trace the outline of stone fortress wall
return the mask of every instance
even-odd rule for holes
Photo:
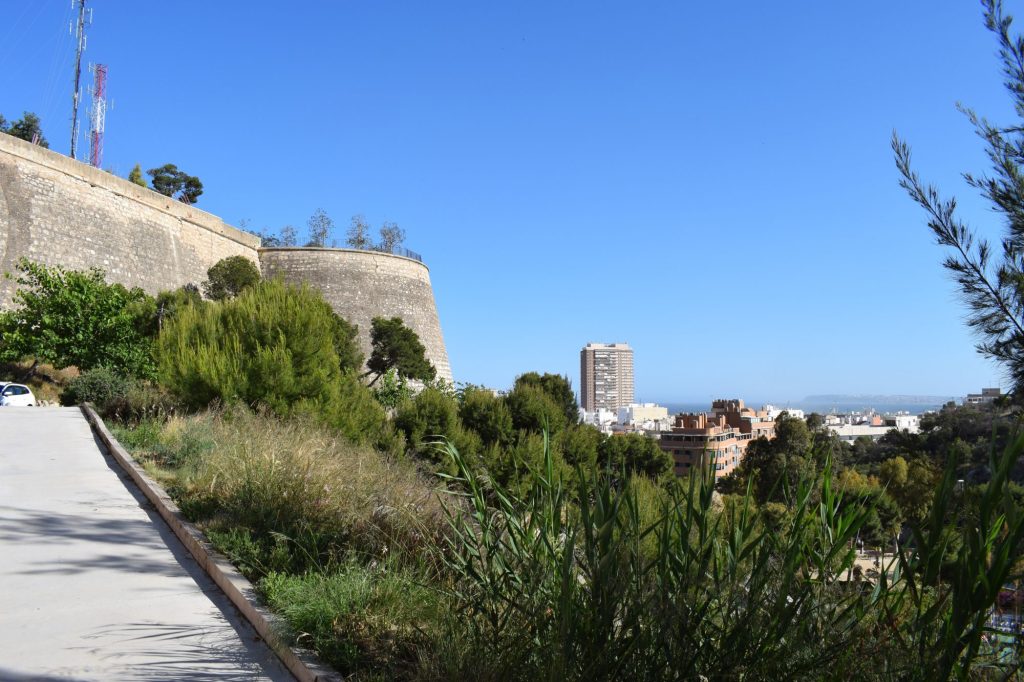
[[[70,269],[104,268],[109,280],[153,293],[204,280],[209,267],[222,258],[239,254],[258,262],[259,238],[226,225],[220,218],[186,205],[84,163],[0,133],[0,273],[13,273],[20,257]],[[0,280],[0,305],[8,305],[17,285],[12,279]]]
[[[320,290],[330,305],[359,327],[359,339],[365,355],[369,357],[371,320],[376,316],[398,316],[417,333],[426,350],[426,355],[437,370],[439,376],[451,382],[452,378],[427,268],[422,262],[400,256],[363,250],[304,248],[261,248],[260,255],[264,276],[279,277],[290,283],[309,283]]]
[[[13,273],[20,257],[70,269],[103,268],[109,280],[154,293],[205,280],[208,268],[226,256],[241,255],[260,265],[265,276],[279,276],[292,283],[304,282],[320,290],[337,312],[359,326],[361,346],[369,356],[369,330],[373,316],[401,317],[421,338],[440,378],[452,379],[427,267],[418,261],[395,255],[367,251],[298,248],[260,249],[260,238],[225,224],[222,219],[55,152],[0,133],[0,308],[10,305],[17,284],[3,273]]]

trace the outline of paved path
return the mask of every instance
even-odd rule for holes
[[[73,408],[0,408],[0,680],[293,680],[289,673],[196,563],[140,493],[98,444],[80,410]]]

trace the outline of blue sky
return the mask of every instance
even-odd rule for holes
[[[627,341],[635,348],[637,398],[665,401],[705,400],[713,395],[784,401],[815,393],[905,393],[959,395],[999,381],[999,369],[976,355],[953,284],[944,273],[921,212],[899,188],[888,140],[894,128],[911,143],[920,174],[959,199],[966,218],[984,234],[999,235],[998,217],[964,188],[959,173],[987,169],[981,145],[955,105],[958,100],[999,121],[1011,121],[993,41],[974,2],[763,3],[595,2],[437,3],[391,2],[217,2],[134,3],[97,0],[85,59],[108,64],[110,98],[104,164],[123,176],[138,162],[146,169],[170,162],[203,179],[206,189],[198,207],[257,230],[304,223],[321,206],[336,220],[339,242],[352,214],[399,223],[428,264],[455,379],[505,388],[524,370],[566,373],[578,386],[579,350],[587,341]],[[0,1],[0,111],[10,120],[28,109],[40,114],[52,149],[68,152],[72,44],[69,0]]]

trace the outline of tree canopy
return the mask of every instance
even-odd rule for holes
[[[142,173],[141,165],[137,163],[129,173],[128,178],[129,181],[142,187],[149,187]]]
[[[673,457],[660,448],[657,441],[642,434],[635,434],[614,435],[601,441],[598,447],[599,463],[614,470],[625,470],[627,474],[639,474],[652,478],[656,478],[672,470]]]
[[[938,244],[948,249],[944,265],[958,285],[967,310],[967,323],[979,339],[976,347],[979,353],[1002,364],[1013,381],[1015,393],[1024,388],[1024,232],[1024,38],[1010,33],[1012,18],[1005,14],[1000,0],[983,0],[985,25],[997,38],[1005,85],[1013,103],[1018,120],[1006,126],[996,125],[966,106],[959,107],[984,143],[992,166],[990,172],[981,174],[965,173],[964,178],[989,204],[1005,225],[1005,235],[996,251],[986,239],[982,238],[957,214],[955,198],[943,198],[935,187],[923,183],[912,167],[910,146],[894,133],[892,140],[901,185],[926,212],[930,228]]]
[[[544,392],[561,410],[568,425],[579,423],[579,410],[570,380],[566,377],[561,375],[546,373],[542,375],[536,372],[527,372],[516,378],[514,389],[523,386],[533,386]]]
[[[175,164],[166,164],[160,167],[145,171],[152,177],[152,189],[162,194],[176,199],[187,204],[193,204],[197,202],[199,196],[203,194],[203,185],[199,178],[180,171]]]
[[[202,408],[214,401],[225,403],[240,401],[248,405],[264,404],[282,415],[297,409],[329,414],[339,410],[339,392],[344,373],[353,369],[344,365],[343,355],[351,357],[358,352],[347,348],[355,343],[322,295],[306,287],[294,287],[275,280],[260,282],[222,303],[181,307],[160,333],[158,345],[160,379],[189,407]]]
[[[370,227],[363,215],[359,214],[352,216],[350,224],[346,234],[346,244],[349,248],[358,249],[369,249],[372,245],[372,241],[369,235]]]
[[[13,362],[26,357],[53,364],[57,368],[74,366],[84,370],[102,366],[127,374],[147,377],[153,371],[151,343],[139,324],[136,305],[149,299],[141,289],[128,289],[118,284],[107,284],[103,270],[95,268],[84,272],[47,266],[22,259],[18,265],[18,289],[14,296],[14,309],[0,313],[0,359]]]
[[[45,148],[49,148],[48,142],[43,135],[41,128],[41,122],[39,117],[34,113],[25,111],[21,119],[8,123],[4,117],[0,114],[0,132],[5,133],[29,142],[34,142],[39,146]]]
[[[371,337],[372,353],[367,363],[368,371],[365,375],[376,374],[371,385],[393,368],[401,377],[427,382],[436,378],[436,370],[425,356],[426,350],[415,331],[406,326],[400,317],[385,318],[374,317],[371,324]]]
[[[320,247],[324,247],[328,246],[329,239],[334,228],[334,222],[326,212],[322,208],[318,208],[306,223],[309,231],[309,240],[305,246]]]
[[[222,300],[235,297],[247,288],[253,286],[261,280],[261,273],[252,260],[240,255],[226,257],[219,261],[208,270],[208,279],[203,285],[205,295],[212,300]]]
[[[388,253],[393,253],[396,248],[401,247],[405,239],[405,232],[397,223],[391,222],[384,222],[379,230],[380,240],[376,248],[381,251]]]

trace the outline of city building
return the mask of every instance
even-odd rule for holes
[[[983,388],[980,394],[968,394],[963,401],[963,405],[981,405],[990,404],[1002,395],[1000,388]]]
[[[867,437],[876,440],[892,430],[899,430],[917,434],[920,429],[920,416],[904,413],[899,413],[888,415],[880,415],[876,414],[864,415],[856,413],[851,415],[834,415],[826,419],[826,426],[836,434],[840,440],[851,443],[862,437]]]
[[[581,368],[580,397],[581,407],[588,412],[595,412],[601,408],[615,411],[634,402],[633,351],[628,344],[622,343],[605,344],[589,343],[581,351]]]
[[[714,400],[711,413],[689,414],[680,414],[675,417],[675,424],[670,432],[661,434],[659,446],[674,457],[676,475],[685,476],[694,468],[714,461],[716,476],[723,476],[732,472],[741,462],[750,441],[763,436],[769,440],[775,437],[775,424],[765,411],[756,411],[746,407],[742,400]]]
[[[616,422],[616,412],[605,408],[599,408],[593,411],[586,411],[581,408],[579,411],[581,420],[583,423],[598,427],[604,433],[609,434],[613,431],[612,427]]]
[[[782,412],[786,412],[790,418],[805,419],[805,410],[786,407],[780,407],[770,404],[766,404],[761,408],[772,420],[776,419]]]
[[[644,403],[638,404],[634,403],[617,409],[617,423],[626,425],[641,426],[646,423],[652,423],[668,420],[668,408],[654,403]]]

